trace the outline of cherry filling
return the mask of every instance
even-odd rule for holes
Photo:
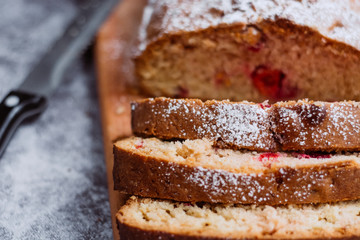
[[[260,162],[269,161],[276,161],[278,159],[279,155],[278,153],[262,153],[264,154],[260,154],[259,159]]]
[[[254,71],[252,72],[250,76],[256,89],[263,95],[274,100],[281,100],[295,97],[297,94],[297,88],[290,86],[286,83],[286,75],[280,70],[276,69],[272,69],[264,65],[259,65],[261,66],[256,67]]]
[[[180,86],[177,89],[177,94],[173,97],[178,98],[187,98],[189,95],[189,90],[187,88]]]
[[[144,141],[142,140],[138,141],[135,143],[135,148],[138,149],[142,148],[144,145]]]
[[[265,45],[266,44],[262,41],[258,42],[255,44],[248,47],[248,50],[256,53],[263,49]]]
[[[262,109],[266,109],[271,107],[271,105],[266,102],[262,103],[259,103],[259,105]]]
[[[269,152],[270,153],[264,153],[260,154],[260,156],[256,159],[259,161],[266,167],[270,168],[272,163],[277,161],[280,156],[281,155],[277,153],[273,153]]]

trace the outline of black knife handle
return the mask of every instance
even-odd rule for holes
[[[47,101],[45,97],[19,91],[11,91],[2,101],[0,104],[0,157],[1,157],[12,136],[17,128],[21,122],[27,118],[37,115],[44,111],[47,105]]]

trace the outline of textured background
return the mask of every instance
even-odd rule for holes
[[[0,161],[0,239],[111,239],[112,235],[102,143],[101,131],[95,79],[90,53],[88,52],[72,65],[58,90],[50,99],[48,108],[44,114],[35,121],[21,125]],[[39,58],[62,32],[65,26],[76,13],[76,0],[0,0],[0,98],[3,98],[8,91],[19,84]]]

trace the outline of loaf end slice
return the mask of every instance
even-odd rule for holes
[[[152,96],[185,97],[207,99],[216,99],[247,100],[261,102],[268,98],[272,101],[307,98],[326,101],[337,101],[345,99],[360,100],[360,70],[359,66],[360,60],[359,28],[360,22],[360,2],[351,0],[341,0],[293,1],[281,0],[273,1],[255,0],[250,3],[236,0],[227,2],[220,0],[207,1],[191,0],[181,0],[173,1],[161,0],[155,2],[151,19],[146,31],[142,31],[146,37],[142,45],[146,47],[136,59],[136,71],[142,89]]]

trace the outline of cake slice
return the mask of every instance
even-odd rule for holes
[[[127,204],[122,207],[116,216],[121,240],[145,239],[150,240],[154,239],[173,240],[215,240],[226,239],[230,240],[251,239],[360,239],[360,201],[353,201],[330,204],[291,205],[275,207],[269,206],[240,205],[228,204],[195,204],[135,197],[131,197]]]
[[[212,100],[204,102],[197,99],[189,99],[151,98],[137,101],[132,103],[132,129],[134,134],[138,136],[155,137],[162,139],[209,139],[215,145],[222,148],[242,149],[260,151],[285,151],[320,152],[360,151],[360,103],[351,101],[335,102],[324,102],[304,100],[283,102],[279,102],[271,105],[267,102],[257,104],[249,102],[241,102],[219,101]]]
[[[305,0],[299,1],[291,0],[255,0],[251,1],[231,0],[157,0],[150,2],[151,16],[147,15],[141,29],[141,50],[135,61],[136,71],[139,81],[139,85],[146,94],[153,96],[184,97],[207,99],[229,99],[238,101],[243,100],[261,102],[267,99],[274,101],[306,98],[325,101],[340,101],[346,99],[360,101],[360,0]]]
[[[114,189],[128,194],[148,197],[190,202],[231,203],[269,205],[311,203],[333,202],[360,198],[360,162],[359,153],[337,154],[307,154],[292,152],[261,153],[248,151],[240,151],[229,149],[220,149],[212,146],[211,142],[205,139],[178,141],[164,141],[154,138],[131,137],[116,142],[114,146],[114,166],[113,171]]]

